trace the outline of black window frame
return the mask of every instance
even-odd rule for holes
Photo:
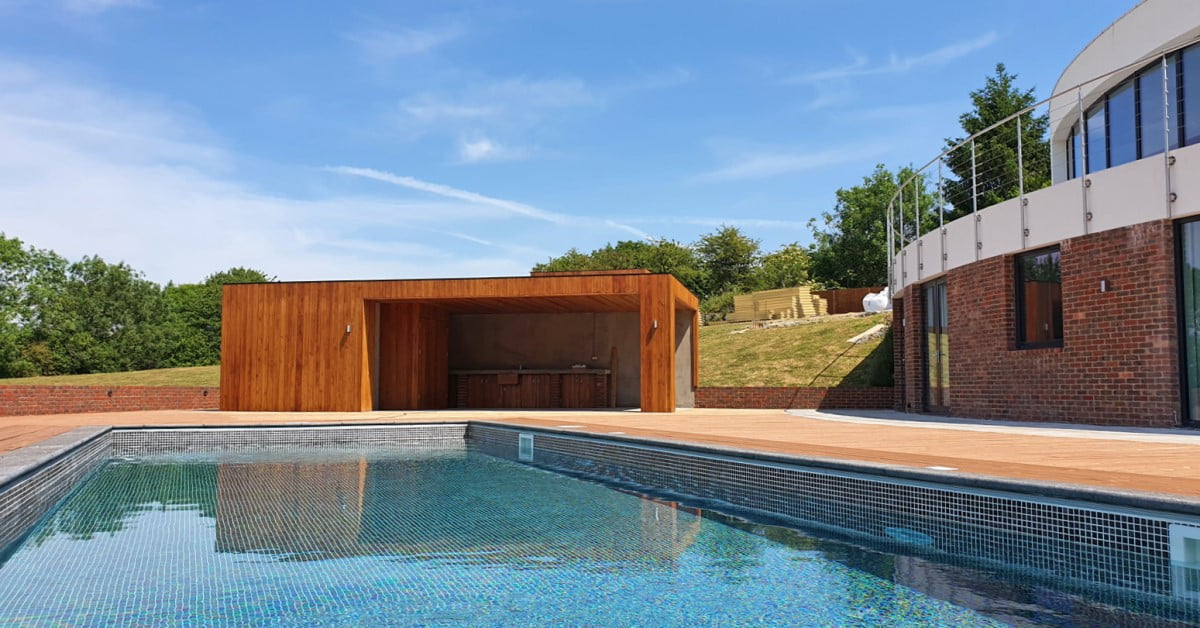
[[[1069,145],[1073,140],[1073,133],[1082,133],[1082,142],[1088,145],[1088,157],[1092,156],[1093,148],[1089,141],[1087,125],[1088,113],[1098,106],[1103,109],[1103,124],[1105,133],[1103,166],[1094,171],[1086,161],[1082,165],[1083,172],[1078,172],[1068,163],[1067,180],[1071,180],[1111,168],[1110,142],[1111,135],[1108,102],[1110,96],[1123,88],[1127,83],[1131,83],[1134,91],[1135,161],[1159,154],[1143,155],[1142,142],[1142,113],[1140,88],[1138,79],[1146,70],[1161,64],[1161,57],[1143,66],[1093,101],[1084,111],[1082,129],[1078,120],[1073,124],[1066,140]],[[1167,152],[1200,142],[1187,143],[1186,96],[1184,92],[1185,52],[1200,45],[1196,44],[1169,54],[1174,62],[1175,101],[1173,105],[1175,128],[1175,147],[1167,146],[1162,149]]]
[[[1195,427],[1200,423],[1200,417],[1192,416],[1187,363],[1188,359],[1186,335],[1187,331],[1184,282],[1180,279],[1184,276],[1184,240],[1183,230],[1188,223],[1200,222],[1200,216],[1193,216],[1177,220],[1173,223],[1175,284],[1177,349],[1178,370],[1177,377],[1180,394],[1181,411],[1179,419],[1180,426]]]
[[[1061,268],[1062,260],[1062,251],[1059,245],[1052,246],[1023,252],[1013,256],[1015,309],[1014,346],[1016,350],[1033,349],[1062,348],[1065,335],[1065,323],[1063,331],[1063,337],[1050,341],[1028,342],[1021,340],[1025,337],[1026,325],[1024,308],[1025,304],[1024,289],[1024,275],[1022,259],[1029,256],[1035,256],[1055,252],[1059,253],[1060,273],[1060,291],[1062,282]],[[1060,300],[1060,318],[1065,322],[1065,298]]]

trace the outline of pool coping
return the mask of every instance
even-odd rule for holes
[[[424,425],[475,425],[565,436],[685,451],[708,455],[726,456],[767,463],[793,465],[968,488],[1007,492],[1043,498],[1079,501],[1095,504],[1190,516],[1200,516],[1200,500],[1177,495],[1117,489],[1059,482],[1027,480],[947,470],[925,469],[904,465],[808,455],[803,456],[690,441],[593,432],[586,429],[568,429],[484,420],[449,420],[412,422],[316,422],[254,423],[234,425],[193,424],[80,427],[40,442],[0,455],[0,492],[94,440],[112,432],[138,431],[222,430],[322,428],[347,428],[410,427]]]
[[[0,492],[93,441],[102,438],[113,430],[113,426],[83,426],[47,439],[0,455]]]
[[[709,455],[728,456],[769,463],[802,466],[969,488],[1008,492],[1044,498],[1072,500],[1119,507],[1200,517],[1200,500],[1169,494],[1114,489],[1067,483],[1024,480],[979,474],[924,469],[902,465],[816,456],[800,456],[701,443],[626,435],[601,434],[580,429],[565,429],[486,421],[471,421],[467,423],[492,427],[611,441],[653,447],[684,450]]]

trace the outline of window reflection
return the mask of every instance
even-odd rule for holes
[[[1183,89],[1180,97],[1183,101],[1180,109],[1183,113],[1181,117],[1181,126],[1184,130],[1185,144],[1189,145],[1200,142],[1200,47],[1192,47],[1182,52],[1182,75],[1181,80]]]
[[[1087,113],[1086,123],[1087,163],[1089,173],[1100,171],[1107,167],[1106,132],[1105,109],[1104,104],[1102,103]]]
[[[1108,97],[1107,106],[1107,118],[1109,151],[1108,167],[1112,167],[1133,161],[1137,158],[1137,146],[1134,90],[1132,82],[1126,84]]]
[[[1164,80],[1161,64],[1154,64],[1138,75],[1137,80],[1138,87],[1137,91],[1141,137],[1141,146],[1140,157],[1146,157],[1163,152],[1164,138],[1163,124],[1164,112]],[[1168,102],[1175,104],[1177,64],[1173,56],[1168,61],[1167,77]],[[1178,148],[1178,118],[1177,109],[1173,108],[1170,112],[1169,124],[1170,128],[1171,148]]]
[[[1061,346],[1063,330],[1061,263],[1060,251],[1056,249],[1039,251],[1017,256],[1017,346]]]

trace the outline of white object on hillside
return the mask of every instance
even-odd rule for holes
[[[889,288],[885,287],[880,293],[868,293],[862,300],[864,311],[869,312],[882,312],[891,310],[892,306]]]

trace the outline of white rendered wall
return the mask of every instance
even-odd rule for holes
[[[1059,94],[1075,86],[1200,36],[1200,0],[1144,0],[1116,21],[1089,43],[1065,69],[1054,88],[1053,93]],[[1060,145],[1066,141],[1071,127],[1078,119],[1077,95],[1070,92],[1051,102],[1051,136],[1054,143]],[[1084,106],[1089,108],[1096,99],[1140,69],[1141,65],[1085,85],[1082,90]],[[1061,150],[1055,148],[1056,165],[1061,164]],[[1060,171],[1055,168],[1056,178]]]
[[[1166,183],[1166,162],[1161,154],[1091,174],[1082,180],[1074,179],[1028,194],[1025,208],[1027,236],[1022,233],[1020,199],[1012,199],[979,211],[979,259],[1044,247],[1075,237],[1155,220],[1200,214],[1200,144],[1171,151],[1176,163],[1170,167],[1171,189],[1177,197],[1168,210]],[[908,244],[896,258],[895,287],[898,296],[905,287],[944,272],[939,255],[946,252],[945,271],[976,262],[975,216],[968,215],[945,225],[944,250],[941,232],[937,228],[922,237],[919,254],[917,241]],[[1084,181],[1091,183],[1086,189],[1087,209],[1092,215],[1090,222],[1084,219]],[[925,265],[918,268],[918,253]]]

